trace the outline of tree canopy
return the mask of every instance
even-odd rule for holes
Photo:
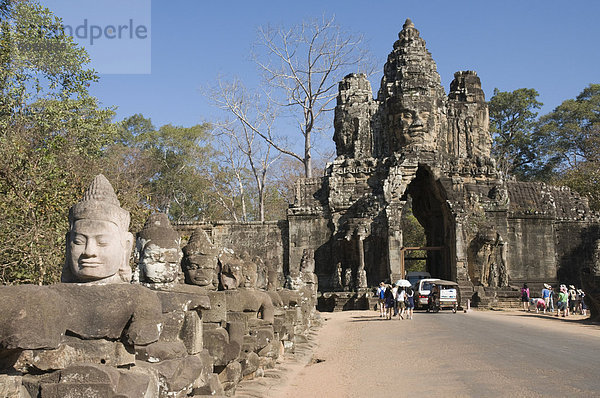
[[[535,109],[539,109],[542,104],[537,101],[538,92],[532,89],[519,89],[512,92],[501,92],[496,89],[489,103],[491,128],[494,140],[493,153],[498,161],[501,170],[520,179],[543,181],[559,185],[565,185],[589,198],[591,209],[600,210],[600,118],[600,84],[590,84],[574,99],[568,99],[549,113],[538,118]]]

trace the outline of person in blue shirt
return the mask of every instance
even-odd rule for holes
[[[548,284],[544,284],[544,288],[542,290],[542,299],[544,300],[545,304],[545,306],[543,312],[545,315],[547,309],[549,308],[549,304],[550,294],[549,286]]]

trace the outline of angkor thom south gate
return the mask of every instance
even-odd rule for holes
[[[337,157],[327,168],[323,177],[300,179],[296,185],[295,203],[289,208],[287,221],[247,225],[223,223],[205,227],[217,241],[263,257],[270,268],[282,278],[297,274],[305,257],[314,255],[320,292],[367,292],[381,281],[393,281],[403,276],[401,261],[404,246],[401,216],[410,195],[413,213],[424,229],[428,246],[426,266],[431,276],[458,281],[465,300],[475,295],[491,303],[512,285],[560,281],[578,284],[579,268],[598,269],[600,239],[598,215],[590,212],[586,199],[567,188],[508,179],[498,171],[491,155],[488,109],[478,75],[472,71],[456,71],[447,96],[441,85],[436,65],[411,21],[407,20],[386,62],[380,88],[374,100],[369,80],[362,74],[349,74],[340,83],[334,122]]]

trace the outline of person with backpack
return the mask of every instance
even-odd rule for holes
[[[392,318],[392,311],[395,305],[395,299],[393,295],[391,286],[387,286],[385,290],[384,296],[385,304],[385,316],[387,320],[391,320]]]
[[[574,286],[575,285],[569,285],[568,295],[569,303],[569,312],[574,315],[575,314],[578,307],[577,291],[576,290]]]
[[[526,283],[524,283],[522,288],[521,289],[521,303],[522,301],[524,311],[529,311],[529,307],[530,295],[529,289]]]

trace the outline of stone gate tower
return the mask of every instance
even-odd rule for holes
[[[400,219],[409,195],[412,199],[413,212],[425,230],[428,247],[438,248],[427,252],[427,267],[432,276],[458,281],[465,297],[482,288],[490,292],[523,282],[556,281],[560,268],[573,261],[597,261],[577,248],[599,238],[590,235],[590,228],[598,225],[598,218],[590,213],[586,199],[566,188],[508,180],[498,172],[492,159],[488,109],[479,77],[472,71],[456,71],[447,96],[441,84],[436,65],[411,20],[407,20],[385,64],[377,99],[373,98],[371,86],[364,74],[350,74],[340,82],[334,121],[337,156],[322,178],[300,179],[297,184],[295,204],[289,209],[289,268],[292,273],[298,267],[304,250],[314,250],[320,291],[362,291],[383,281],[402,277],[400,256],[404,245]]]

